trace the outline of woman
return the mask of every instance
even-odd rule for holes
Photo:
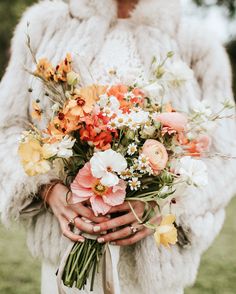
[[[13,221],[24,222],[28,231],[28,246],[33,255],[41,258],[43,262],[42,273],[42,294],[57,294],[55,272],[69,240],[83,242],[83,237],[71,232],[68,225],[71,219],[75,219],[75,224],[80,230],[93,234],[112,229],[116,229],[114,233],[99,237],[98,242],[111,242],[122,247],[119,266],[119,272],[122,294],[128,293],[151,294],[157,293],[170,294],[183,293],[184,288],[194,283],[201,255],[210,245],[222,227],[225,213],[224,209],[236,189],[233,180],[236,169],[233,163],[217,158],[205,160],[209,171],[209,184],[205,189],[192,188],[185,191],[186,196],[183,202],[177,200],[175,207],[178,223],[187,235],[191,245],[187,247],[176,246],[168,250],[161,247],[157,249],[149,229],[142,228],[133,235],[130,226],[136,222],[126,203],[116,209],[126,211],[126,215],[110,220],[106,217],[95,217],[89,209],[82,204],[71,207],[66,204],[65,196],[68,189],[62,184],[53,182],[56,178],[54,173],[30,178],[25,175],[17,157],[18,136],[30,120],[29,116],[32,100],[40,98],[50,113],[50,105],[43,92],[41,83],[34,82],[25,69],[34,69],[32,57],[26,45],[26,34],[30,35],[30,44],[37,59],[45,57],[57,64],[67,52],[79,55],[84,67],[88,68],[95,82],[106,84],[126,82],[134,75],[141,81],[149,78],[153,58],[163,59],[169,51],[175,52],[174,62],[182,61],[194,72],[193,78],[167,98],[172,99],[175,106],[184,109],[194,106],[202,99],[214,108],[225,98],[232,99],[230,66],[224,49],[205,29],[181,18],[181,6],[179,0],[83,0],[53,1],[45,0],[35,5],[27,11],[17,28],[13,39],[11,60],[0,87],[1,135],[0,148],[2,220],[8,225]],[[215,152],[231,154],[236,147],[234,121],[221,121],[212,133]],[[46,200],[54,214],[46,210],[42,204],[47,187],[51,188]],[[100,278],[98,279],[94,293],[102,293]],[[145,208],[137,201],[134,208],[138,214]],[[85,223],[83,216],[91,220],[95,225]],[[26,91],[32,87],[33,93]],[[120,229],[120,225],[125,225],[125,229]],[[71,290],[75,293],[83,293],[76,290]]]

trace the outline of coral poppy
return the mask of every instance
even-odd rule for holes
[[[71,185],[72,197],[72,202],[74,203],[89,200],[95,215],[102,214],[104,215],[108,213],[111,207],[119,205],[123,203],[125,199],[126,193],[126,184],[124,180],[119,180],[117,184],[113,186],[109,187],[102,184],[100,179],[93,176],[90,163],[86,163],[84,167],[80,170],[75,179]]]

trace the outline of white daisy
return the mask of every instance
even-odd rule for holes
[[[128,155],[133,155],[136,151],[137,153],[137,145],[134,143],[133,143],[128,146],[128,150],[127,151]]]
[[[141,183],[137,177],[136,178],[132,178],[132,179],[128,181],[130,188],[133,192],[133,190],[138,190],[140,188],[141,184]]]

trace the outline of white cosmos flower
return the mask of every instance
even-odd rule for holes
[[[111,187],[117,185],[119,181],[119,179],[116,173],[120,173],[126,169],[127,167],[127,162],[123,156],[119,153],[116,152],[111,149],[104,151],[95,153],[93,157],[92,157],[90,161],[92,174],[94,177],[99,178],[102,184],[108,187]]]
[[[211,115],[212,115],[212,110],[211,108],[206,101],[196,101],[194,107],[193,111],[201,115],[208,117]]]
[[[193,79],[193,72],[185,63],[181,61],[177,61],[170,65],[165,75],[164,74],[164,79],[166,79],[172,86],[177,87],[181,86],[186,82]]]
[[[143,88],[143,90],[146,96],[152,100],[154,101],[158,101],[160,99],[160,95],[162,95],[163,89],[163,88],[158,82],[154,82],[154,83],[148,85]]]
[[[208,183],[208,177],[207,168],[206,164],[202,161],[197,159],[194,159],[189,156],[184,156],[186,157],[181,158],[177,164],[175,168],[175,172],[179,174],[183,177],[183,179],[187,181],[187,183],[191,185],[202,186],[206,186]]]

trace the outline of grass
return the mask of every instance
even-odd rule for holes
[[[205,254],[203,257],[197,281],[194,287],[186,290],[186,294],[236,294],[236,220],[235,216],[236,204],[236,197],[231,204],[227,211],[227,218],[222,232],[213,245]],[[40,265],[38,261],[34,260],[30,257],[25,244],[25,233],[16,229],[12,231],[7,231],[0,226],[0,294],[40,294]]]

